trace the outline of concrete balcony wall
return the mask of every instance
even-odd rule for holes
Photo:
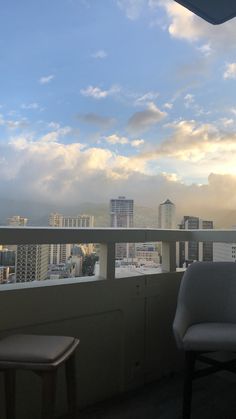
[[[27,284],[23,289],[17,285],[11,289],[2,289],[0,293],[1,316],[0,321],[0,332],[2,336],[11,333],[29,333],[71,335],[77,336],[82,340],[77,355],[78,387],[78,400],[81,407],[112,396],[119,393],[136,387],[164,375],[177,368],[179,359],[172,336],[172,323],[176,304],[176,300],[181,274],[170,273],[147,277],[140,277],[86,282],[70,281],[70,283],[58,285],[59,281],[46,281],[38,286]],[[40,383],[39,378],[28,372],[19,372],[17,384],[17,405],[19,418],[40,418]],[[66,404],[63,371],[60,371],[58,383],[57,406],[57,414],[63,414],[66,409]],[[3,405],[1,404],[0,418],[4,418]]]
[[[91,277],[87,278],[52,281],[36,281],[32,283],[4,285],[0,286],[0,337],[12,333],[29,333],[71,335],[78,336],[81,341],[77,356],[78,398],[80,408],[144,384],[180,368],[182,359],[176,348],[172,333],[172,325],[182,273],[175,273],[175,242],[183,240],[236,242],[236,231],[206,230],[202,231],[115,229],[82,229],[20,228],[0,227],[0,242],[6,244],[28,244],[93,242],[102,244],[103,248],[100,261],[104,279]],[[115,279],[115,271],[114,246],[116,242],[130,242],[163,241],[164,274],[144,276]],[[40,383],[39,378],[28,372],[19,372],[17,384],[17,404],[18,418],[31,419],[40,418]],[[58,376],[57,414],[64,414],[66,407],[63,370]],[[4,419],[4,404],[0,403],[0,417]],[[0,389],[3,395],[2,381]]]

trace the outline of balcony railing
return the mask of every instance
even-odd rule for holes
[[[63,228],[41,227],[6,227],[0,227],[0,243],[9,245],[14,244],[36,244],[97,243],[100,245],[100,278],[107,279],[115,279],[115,243],[129,243],[162,242],[162,272],[176,272],[176,243],[182,241],[201,242],[205,241],[212,242],[226,242],[231,243],[236,242],[236,230],[225,229],[223,230],[186,230],[172,229],[168,230],[164,229],[138,229],[134,228],[130,229],[112,228]]]
[[[35,227],[0,227],[0,243],[5,244],[101,243],[100,263],[101,267],[100,275],[106,280],[96,281],[75,279],[69,280],[37,281],[25,284],[12,284],[1,286],[0,299],[1,312],[0,323],[0,337],[12,333],[30,333],[79,336],[81,343],[77,356],[78,380],[78,401],[80,407],[88,405],[132,389],[180,369],[182,365],[182,359],[177,349],[173,338],[172,327],[179,287],[183,272],[175,272],[176,241],[191,241],[236,242],[236,230],[170,230],[148,229],[82,229]],[[156,242],[162,242],[163,266],[164,273],[121,278],[115,279],[115,243]],[[40,419],[40,391],[36,377],[23,373],[19,376],[17,400],[18,417]],[[57,415],[65,413],[66,403],[63,375],[59,379],[57,402]],[[0,404],[0,418],[4,417],[3,406]],[[0,383],[0,390],[3,394],[2,381]]]

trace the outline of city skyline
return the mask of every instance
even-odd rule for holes
[[[154,204],[155,190],[163,201],[168,194],[179,207],[183,201],[189,214],[193,208],[210,210],[216,208],[230,210],[236,209],[234,156],[235,152],[236,109],[234,92],[236,75],[234,36],[234,19],[216,28],[203,21],[173,1],[141,0],[79,1],[63,0],[59,3],[53,0],[49,3],[43,0],[40,5],[24,0],[18,5],[4,4],[0,21],[0,34],[2,45],[0,115],[1,180],[0,191],[2,198],[60,205],[65,202],[75,205],[82,202],[106,202],[112,194],[131,196],[140,204],[145,203],[149,206]],[[15,28],[14,37],[10,30],[10,19]]]

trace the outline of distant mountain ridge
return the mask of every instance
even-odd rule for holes
[[[18,201],[7,199],[2,200],[0,206],[0,225],[7,225],[7,218],[17,214],[28,218],[29,220],[28,225],[47,226],[50,212],[58,212],[64,215],[73,216],[80,214],[94,215],[95,219],[95,227],[106,227],[110,226],[109,203],[93,203],[89,202],[71,206],[53,205],[45,203],[22,201]],[[236,225],[236,210],[224,210],[226,211],[215,210],[211,212],[202,210],[202,214],[194,214],[187,209],[183,214],[177,214],[177,220],[179,223],[183,215],[193,215],[198,216],[203,219],[213,220],[215,228],[230,228],[234,225]],[[134,227],[145,228],[158,228],[158,203],[156,208],[137,205],[134,205]]]

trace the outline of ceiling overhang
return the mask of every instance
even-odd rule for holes
[[[176,1],[194,13],[210,23],[215,25],[223,23],[235,17],[236,15],[236,0],[174,0]]]

